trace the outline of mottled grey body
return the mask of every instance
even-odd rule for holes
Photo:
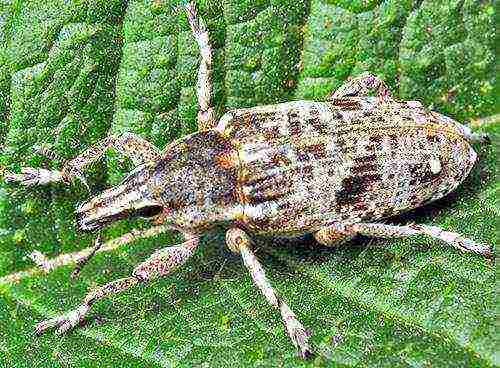
[[[464,180],[475,162],[476,154],[465,137],[463,127],[458,123],[412,102],[380,101],[374,97],[363,97],[324,102],[299,101],[232,111],[223,116],[217,128],[193,134],[175,141],[155,167],[149,185],[154,201],[160,202],[177,226],[188,229],[202,229],[221,224],[235,224],[253,232],[264,234],[297,234],[311,232],[334,222],[348,222],[371,221],[401,213],[446,195]]]

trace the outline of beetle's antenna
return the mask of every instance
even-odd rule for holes
[[[101,233],[98,233],[97,237],[94,243],[94,246],[88,255],[78,260],[73,271],[70,276],[74,280],[79,274],[81,270],[85,265],[96,253],[102,246],[103,244],[101,238]]]

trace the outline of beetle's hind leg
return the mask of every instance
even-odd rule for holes
[[[421,235],[425,235],[445,242],[454,247],[463,251],[477,253],[487,257],[491,257],[492,253],[490,248],[486,245],[480,244],[457,233],[446,231],[438,227],[419,224],[415,224],[403,226],[391,225],[379,223],[358,223],[347,225],[337,224],[327,227],[316,232],[315,237],[321,244],[327,244],[329,239],[337,239],[340,228],[345,236],[363,235],[368,236],[386,238],[401,238]]]
[[[466,139],[470,141],[472,143],[491,144],[491,139],[489,135],[485,133],[473,133],[471,132],[470,134],[466,134]]]
[[[321,244],[329,247],[333,247],[341,245],[353,239],[356,235],[356,233],[348,229],[344,226],[338,223],[334,223],[331,225],[323,228],[313,233],[313,235],[316,241]]]
[[[457,122],[457,123],[462,130],[465,137],[470,143],[491,144],[491,140],[488,134],[486,133],[477,133],[473,132],[469,126],[462,124],[461,124]]]
[[[210,44],[208,31],[203,19],[198,16],[194,2],[189,2],[186,6],[186,11],[188,20],[194,37],[199,47],[201,58],[198,72],[197,91],[197,96],[199,108],[198,117],[198,129],[201,131],[216,127],[216,122],[215,111],[212,105],[212,95],[213,91],[212,78],[212,63],[213,53]]]
[[[146,162],[158,160],[160,157],[160,151],[150,143],[139,136],[132,133],[123,133],[121,134],[108,136],[95,144],[76,157],[68,161],[63,167],[61,171],[55,170],[48,170],[40,168],[23,167],[20,174],[6,173],[4,179],[11,182],[19,182],[24,185],[42,185],[55,182],[64,182],[69,183],[75,178],[79,179],[88,187],[84,176],[82,172],[86,166],[103,156],[107,149],[112,148],[132,160],[135,166]]]
[[[194,252],[198,243],[198,237],[190,234],[184,234],[185,238],[185,242],[181,244],[161,249],[152,254],[147,260],[137,266],[133,271],[132,276],[119,279],[108,283],[97,288],[86,295],[81,305],[73,310],[50,319],[40,322],[35,329],[36,333],[39,334],[51,328],[57,328],[57,333],[61,334],[81,323],[82,323],[91,306],[99,300],[110,295],[123,291],[141,282],[147,282],[151,280],[168,274],[187,261]]]
[[[226,241],[229,248],[233,251],[240,254],[246,267],[249,271],[253,281],[269,303],[280,311],[282,319],[288,334],[294,345],[298,350],[299,355],[304,358],[308,357],[312,354],[308,343],[308,339],[310,334],[298,319],[294,313],[285,302],[281,300],[270,284],[261,265],[249,247],[251,241],[243,230],[236,228],[231,228],[226,234]]]

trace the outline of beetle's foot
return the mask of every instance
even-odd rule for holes
[[[26,186],[41,185],[47,184],[53,182],[59,182],[63,180],[62,172],[55,170],[49,170],[41,168],[21,167],[21,174],[7,172],[4,176],[4,180],[7,182],[18,182],[21,184]]]
[[[311,333],[297,320],[292,321],[288,321],[287,326],[287,330],[290,337],[294,345],[298,349],[297,353],[300,358],[305,359],[312,357],[313,353],[308,343],[308,339]]]
[[[57,328],[56,333],[59,334],[63,334],[69,330],[82,322],[84,317],[88,311],[90,307],[88,304],[82,304],[78,308],[51,319],[45,320],[41,322],[36,325],[35,330],[36,334],[41,334],[47,330],[51,328]]]
[[[489,258],[493,256],[491,249],[488,245],[480,244],[457,233],[443,230],[439,227],[426,225],[413,225],[412,228],[420,231],[425,234],[439,239],[453,246],[454,247],[463,251],[476,253],[484,256]]]

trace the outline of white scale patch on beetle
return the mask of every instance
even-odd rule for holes
[[[121,184],[96,196],[77,208],[78,227],[83,230],[97,231],[112,222],[130,215],[149,218],[162,227],[181,232],[185,242],[158,250],[135,268],[131,275],[93,289],[74,310],[39,323],[36,327],[38,334],[54,327],[61,334],[79,324],[96,301],[134,286],[168,274],[186,262],[196,250],[200,233],[216,227],[225,227],[227,247],[240,255],[255,284],[269,304],[279,311],[287,333],[302,358],[309,356],[312,350],[308,342],[309,333],[291,309],[274,290],[251,249],[251,236],[255,234],[288,237],[311,233],[319,243],[328,246],[339,244],[358,235],[382,237],[409,237],[423,235],[439,240],[461,250],[491,256],[490,248],[452,232],[425,225],[400,226],[385,224],[380,221],[442,197],[454,189],[467,177],[477,157],[470,143],[487,141],[487,136],[476,133],[450,118],[428,110],[419,101],[400,101],[394,98],[383,81],[368,72],[348,81],[321,102],[299,101],[234,110],[226,113],[217,121],[212,103],[212,52],[206,25],[197,15],[194,3],[187,3],[186,13],[194,37],[200,49],[200,64],[197,87],[199,131],[173,142],[162,152],[142,138],[130,133],[107,137],[67,163],[60,171],[23,167],[20,174],[7,173],[4,180],[28,185],[40,185],[77,179],[85,180],[82,171],[111,148],[128,157],[138,166]],[[76,261],[79,269],[92,257],[91,253]],[[45,260],[43,254],[37,254],[37,260]]]
[[[430,169],[433,174],[438,174],[441,170],[441,164],[438,158],[434,158],[429,161]]]

